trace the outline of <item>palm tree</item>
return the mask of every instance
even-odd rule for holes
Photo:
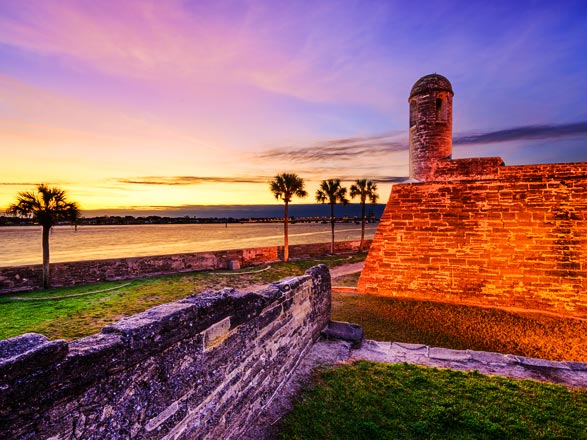
[[[59,222],[64,221],[69,221],[76,226],[80,216],[80,210],[76,202],[68,202],[64,191],[55,187],[49,187],[43,183],[37,186],[36,192],[22,192],[18,194],[17,201],[7,209],[6,214],[15,216],[32,218],[35,223],[42,226],[43,271],[43,286],[45,289],[49,288],[50,282],[49,261],[50,263],[49,244],[49,234],[52,227]]]
[[[285,204],[284,221],[284,261],[287,262],[289,258],[288,229],[289,210],[288,206],[294,196],[302,198],[307,196],[307,193],[304,189],[304,181],[297,174],[291,173],[283,173],[275,176],[275,177],[270,183],[270,189],[277,200],[282,199]]]
[[[348,204],[348,200],[346,198],[347,189],[341,185],[340,179],[330,179],[322,181],[319,188],[316,193],[316,200],[321,203],[330,203],[331,238],[331,254],[334,254],[334,228],[335,224],[334,207],[338,201],[344,205]]]
[[[377,185],[370,180],[364,179],[358,179],[350,188],[350,197],[353,198],[359,196],[362,210],[361,221],[361,237],[359,249],[359,252],[363,252],[366,216],[365,215],[365,209],[367,198],[373,204],[377,203],[379,196],[377,193]]]

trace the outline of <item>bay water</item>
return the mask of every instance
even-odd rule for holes
[[[52,228],[50,240],[51,262],[60,262],[156,255],[283,245],[283,223],[231,223],[226,224],[176,224],[154,225],[87,225],[79,226],[76,231],[72,226],[57,226]],[[38,264],[42,263],[41,226],[9,226],[0,228],[0,267]],[[289,245],[330,242],[330,223],[297,223],[289,225]],[[335,226],[335,241],[360,240],[361,225],[353,223],[340,223]],[[365,238],[369,239],[373,237],[377,224],[367,224]]]

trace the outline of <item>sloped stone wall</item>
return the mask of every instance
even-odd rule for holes
[[[101,333],[68,343],[64,341],[47,341],[43,335],[27,334],[0,342],[0,438],[14,439],[231,439],[239,437],[262,408],[271,403],[272,398],[328,323],[330,314],[330,275],[327,267],[322,265],[308,270],[305,275],[280,281],[256,293],[245,293],[229,290],[192,295],[181,301],[160,306],[105,327]]]
[[[230,261],[238,261],[242,267],[266,264],[283,258],[283,246],[266,247],[154,256],[55,263],[51,265],[51,287],[63,287],[107,281],[122,280],[150,276],[205,270],[227,269]],[[42,265],[37,265],[11,267],[0,267],[0,293],[5,293],[38,289],[42,289]],[[317,243],[290,246],[290,258],[323,256],[330,253],[330,243]],[[335,241],[335,252],[355,252],[359,250],[360,241]],[[366,249],[371,242],[366,239]]]
[[[424,183],[402,184],[394,186],[368,255],[358,288],[366,293],[431,300],[544,310],[579,316],[587,316],[587,163],[576,163],[521,166],[501,166],[501,158],[446,160],[437,169],[433,180]]]

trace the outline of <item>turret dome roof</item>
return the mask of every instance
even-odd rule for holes
[[[431,91],[447,91],[454,95],[450,81],[448,79],[441,75],[435,73],[424,76],[417,81],[413,86],[410,93],[409,99],[416,95]]]

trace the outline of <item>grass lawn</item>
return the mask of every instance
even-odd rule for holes
[[[378,439],[488,439],[587,439],[587,390],[569,390],[561,386],[543,384],[533,381],[484,376],[476,372],[469,373],[399,364],[394,365],[361,361],[356,363],[318,371],[314,378],[315,386],[307,388],[292,412],[281,422],[281,439],[373,440]]]
[[[556,360],[567,360],[587,362],[587,347],[584,336],[587,332],[587,321],[571,318],[559,318],[547,315],[520,313],[494,309],[359,294],[333,293],[332,319],[357,323],[364,328],[366,338],[378,340],[418,343],[447,348],[483,350]],[[366,255],[338,256],[319,259],[272,264],[270,269],[256,273],[246,273],[263,268],[247,268],[237,271],[199,272],[134,280],[130,285],[117,290],[58,300],[42,301],[16,301],[0,296],[0,340],[27,332],[43,333],[51,339],[63,338],[71,340],[98,332],[102,327],[123,317],[138,313],[156,305],[181,299],[191,293],[226,287],[241,288],[256,284],[265,284],[289,276],[301,274],[315,264],[324,263],[331,267],[362,261]],[[114,282],[95,285],[22,294],[17,296],[48,298],[102,290],[123,285],[127,282]],[[337,278],[332,284],[340,286],[356,286],[360,273]]]
[[[263,268],[247,268],[237,271],[218,271],[198,272],[133,280],[130,285],[111,291],[69,298],[38,301],[21,301],[13,300],[8,296],[0,297],[0,340],[28,332],[42,333],[51,339],[62,339],[72,340],[99,332],[101,328],[120,319],[143,311],[153,306],[178,300],[190,294],[210,289],[219,289],[225,287],[240,288],[255,284],[266,284],[285,277],[303,274],[305,270],[321,262],[331,267],[365,260],[365,254],[355,254],[351,256],[337,256],[308,260],[272,264],[270,269],[256,273],[246,274]],[[68,288],[64,288],[14,295],[19,297],[34,298],[49,298],[103,290],[128,284],[123,282],[111,282]]]

